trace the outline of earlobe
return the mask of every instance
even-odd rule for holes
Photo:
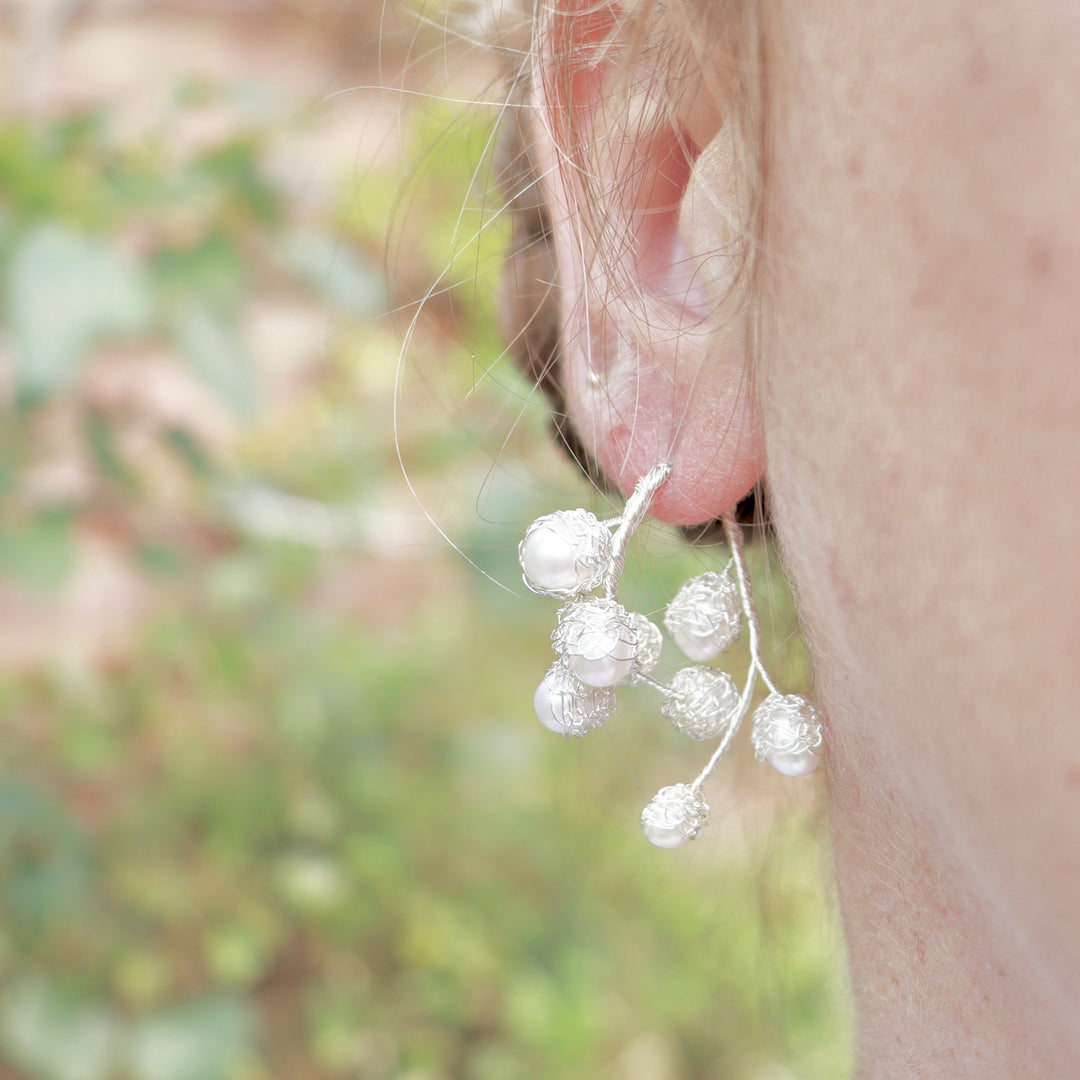
[[[586,447],[625,495],[654,464],[668,460],[674,471],[651,508],[654,516],[678,524],[698,524],[730,511],[759,479],[761,468],[756,408],[748,368],[749,304],[743,267],[745,207],[739,205],[732,130],[722,127],[701,150],[702,123],[695,123],[693,136],[656,75],[641,63],[630,63],[617,42],[622,29],[614,7],[590,8],[585,21],[562,8],[553,13],[539,55],[535,83],[537,156],[551,216],[562,311],[563,383],[569,414]]]

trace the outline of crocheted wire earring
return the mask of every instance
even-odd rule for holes
[[[641,478],[620,516],[603,521],[584,509],[555,511],[532,522],[518,549],[525,585],[534,592],[568,601],[558,612],[552,643],[556,658],[534,695],[534,709],[543,726],[565,736],[581,736],[603,724],[616,710],[616,685],[647,685],[662,695],[660,711],[681,732],[698,741],[719,740],[705,766],[691,782],[663,787],[643,810],[641,824],[646,837],[656,846],[676,849],[699,836],[710,814],[702,789],[748,714],[758,676],[769,693],[753,712],[751,740],[756,756],[787,776],[804,776],[819,766],[824,745],[820,713],[805,697],[780,693],[765,669],[760,656],[760,633],[743,552],[742,529],[732,520],[722,522],[731,557],[722,571],[702,573],[684,584],[666,608],[663,623],[673,644],[694,664],[679,669],[667,686],[651,678],[664,646],[661,629],[640,613],[627,610],[616,597],[628,545],[656,493],[670,476],[671,466],[662,462]],[[710,666],[746,630],[751,663],[741,690],[729,673]]]

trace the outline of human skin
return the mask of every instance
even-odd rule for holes
[[[801,1],[780,5],[768,38],[773,148],[767,198],[764,338],[757,383],[778,532],[811,637],[822,698],[831,719],[830,801],[836,863],[859,1012],[864,1075],[871,1077],[1074,1077],[1080,1074],[1080,658],[1080,303],[1080,9],[1063,5]]]
[[[775,525],[811,645],[819,699],[828,714],[828,792],[837,878],[859,1020],[860,1078],[1067,1079],[1080,1075],[1080,386],[1080,10],[1064,3],[861,0],[777,0],[765,20],[767,166],[761,248],[744,325],[728,311],[699,358],[658,353],[604,373],[612,395],[597,394],[581,349],[567,351],[570,410],[590,446],[626,489],[641,457],[672,455],[674,496],[658,515],[683,520],[688,505],[731,507],[745,476],[765,471]],[[682,199],[681,234],[715,298],[725,293],[724,265],[711,258],[731,220],[731,162],[721,130],[708,142]],[[575,280],[567,262],[575,238],[558,234],[558,220],[574,221],[574,195],[554,177],[546,181],[557,221],[560,275],[573,311]],[[657,388],[703,401],[657,434]],[[673,365],[669,384],[636,371]]]

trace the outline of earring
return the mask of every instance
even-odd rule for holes
[[[706,572],[684,583],[667,607],[662,621],[672,642],[693,664],[677,671],[668,685],[651,678],[661,655],[664,638],[659,627],[641,613],[629,611],[616,598],[627,547],[657,492],[670,476],[671,466],[662,462],[641,478],[620,516],[604,521],[584,509],[561,510],[544,516],[531,523],[517,549],[525,584],[531,591],[563,600],[551,641],[556,658],[534,695],[534,709],[541,723],[554,733],[580,737],[604,723],[615,712],[617,685],[647,685],[662,695],[661,712],[680,732],[698,741],[720,740],[706,764],[692,782],[663,787],[643,810],[641,824],[646,837],[657,847],[678,848],[701,835],[710,811],[701,790],[746,718],[759,676],[769,693],[753,712],[751,739],[757,760],[766,761],[786,776],[804,776],[819,766],[823,749],[822,717],[805,697],[780,693],[765,669],[760,656],[760,632],[744,557],[742,530],[733,520],[722,521],[731,557],[721,572]],[[731,646],[745,627],[751,662],[741,691],[729,673],[707,666]]]

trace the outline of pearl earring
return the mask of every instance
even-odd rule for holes
[[[616,711],[616,685],[648,685],[662,695],[661,713],[681,732],[696,740],[720,740],[707,763],[691,783],[662,787],[641,814],[642,831],[655,846],[678,848],[699,836],[710,814],[701,789],[730,745],[749,709],[758,676],[770,693],[753,713],[751,740],[756,756],[787,776],[804,776],[820,765],[823,743],[821,714],[806,698],[777,691],[761,660],[757,614],[752,601],[740,527],[733,521],[722,522],[731,557],[722,571],[702,574],[685,583],[668,605],[663,620],[671,640],[693,664],[677,671],[668,686],[650,676],[662,654],[661,629],[640,613],[627,610],[616,597],[628,542],[639,526],[655,494],[670,476],[671,466],[661,462],[641,478],[620,516],[603,521],[584,509],[557,511],[532,522],[518,547],[524,582],[531,591],[563,600],[551,642],[557,658],[534,694],[534,709],[541,723],[556,734],[580,736],[598,727]],[[729,673],[707,666],[735,642],[745,624],[751,661],[741,692]]]

